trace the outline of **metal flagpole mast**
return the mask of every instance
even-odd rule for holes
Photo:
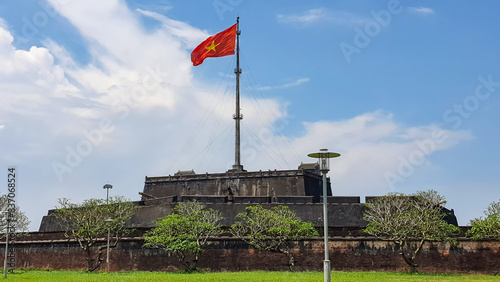
[[[243,171],[243,166],[241,165],[240,144],[240,120],[244,117],[240,113],[240,75],[242,71],[240,67],[239,56],[239,36],[241,32],[239,28],[239,17],[237,17],[236,46],[236,68],[234,72],[236,75],[236,112],[233,117],[235,120],[235,163],[232,170],[235,171]]]

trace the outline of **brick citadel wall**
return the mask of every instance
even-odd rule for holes
[[[500,241],[471,241],[467,239],[459,239],[456,245],[445,243],[427,243],[418,258],[419,270],[425,272],[465,272],[498,273],[500,269]],[[407,268],[393,244],[370,237],[359,236],[359,231],[342,229],[340,233],[352,234],[356,236],[331,236],[329,245],[332,270],[403,271]],[[77,242],[65,238],[62,232],[36,232],[20,237],[15,245],[18,268],[83,270],[87,266],[84,254]],[[243,241],[229,237],[221,237],[209,241],[199,261],[198,268],[215,271],[272,270],[287,270],[288,259],[284,255],[254,249]],[[110,271],[128,270],[161,271],[183,269],[182,265],[175,257],[157,249],[142,248],[143,241],[139,236],[124,239],[110,254]],[[295,271],[321,271],[324,257],[322,237],[299,241],[294,251],[296,260]],[[104,261],[100,270],[106,269]],[[0,252],[4,254],[2,245]],[[105,238],[101,241],[105,244]]]

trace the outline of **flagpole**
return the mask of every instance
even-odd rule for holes
[[[235,71],[236,79],[236,112],[233,117],[235,120],[235,163],[233,167],[232,171],[244,171],[241,164],[240,145],[240,122],[243,117],[240,113],[240,75],[242,71],[240,67],[239,56],[239,36],[241,32],[239,28],[239,17],[237,17],[236,46],[236,67]]]

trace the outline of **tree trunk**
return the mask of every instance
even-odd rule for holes
[[[97,257],[95,260],[92,258],[92,254],[90,246],[85,249],[86,253],[86,258],[88,265],[88,271],[91,272],[99,268],[103,260],[102,257],[102,248],[100,247],[98,247],[97,252]]]
[[[85,250],[86,254],[86,258],[88,265],[87,269],[88,271],[92,271],[93,263],[94,265],[94,260],[92,258],[91,252],[89,247],[88,246]]]
[[[404,252],[403,250],[401,253],[401,254],[405,262],[409,267],[410,273],[414,273],[418,272],[417,269],[417,265],[415,263],[414,259],[412,257],[408,257]]]
[[[198,254],[194,253],[194,257],[191,261],[191,256],[188,251],[186,255],[184,252],[178,252],[179,261],[183,263],[186,268],[186,272],[191,272],[196,271],[198,259]]]
[[[411,247],[411,242],[401,242],[397,244],[401,247],[400,248],[401,252],[400,253],[402,256],[405,262],[409,267],[409,269],[410,273],[414,273],[418,272],[417,268],[419,264],[415,264],[416,258],[422,247],[425,241],[423,238],[422,240],[418,242],[416,249],[413,251]]]
[[[289,270],[292,271],[293,271],[293,269],[295,262],[293,255],[290,253],[288,254],[289,260]]]
[[[287,256],[288,260],[288,263],[289,271],[293,271],[293,268],[295,264],[295,260],[293,255],[291,251],[279,250],[279,252]]]
[[[199,252],[195,252],[194,257],[192,264],[191,272],[192,271],[196,271],[197,267],[197,265],[199,257]]]

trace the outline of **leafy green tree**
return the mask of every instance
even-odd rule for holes
[[[452,242],[456,241],[451,236],[459,231],[458,227],[448,223],[443,219],[447,214],[443,211],[443,207],[446,202],[444,197],[438,194],[436,191],[431,190],[429,191],[419,191],[415,194],[407,195],[400,193],[390,193],[386,196],[378,197],[366,204],[367,209],[364,215],[364,219],[369,222],[364,231],[381,239],[392,241],[398,246],[401,254],[405,262],[409,267],[411,272],[416,272],[417,268],[416,259],[426,241],[447,241]]]
[[[59,199],[59,205],[56,210],[55,215],[65,232],[66,236],[77,240],[86,257],[87,263],[87,271],[93,271],[98,269],[103,261],[103,250],[107,250],[107,242],[108,230],[110,233],[110,249],[115,248],[122,237],[129,233],[132,230],[126,227],[126,223],[134,213],[136,209],[136,205],[122,197],[110,197],[108,203],[104,200],[98,199],[91,199],[85,200],[80,204],[71,203],[68,199]]]
[[[484,213],[486,216],[486,218],[478,218],[471,220],[472,228],[467,232],[467,236],[471,236],[474,240],[483,239],[489,239],[500,240],[500,202],[494,202],[489,205]]]
[[[206,210],[204,204],[194,201],[179,203],[174,209],[175,213],[159,219],[153,223],[157,226],[144,234],[144,238],[146,247],[163,249],[178,256],[180,262],[184,264],[189,272],[196,270],[199,257],[201,255],[203,246],[206,244],[208,238],[220,235],[222,232],[220,223],[223,218],[219,212],[211,209]]]
[[[270,209],[265,209],[260,205],[256,206],[250,206],[246,208],[246,212],[239,213],[236,217],[239,221],[231,226],[231,231],[234,236],[241,238],[248,243],[258,249],[281,253],[287,256],[290,270],[292,270],[295,263],[293,252],[295,242],[306,237],[320,236],[311,223],[302,221],[297,215],[286,206],[281,205]]]
[[[7,213],[0,213],[0,233],[5,236],[7,224],[7,220],[15,220],[15,232],[28,232],[30,222],[28,218],[25,213],[21,211],[16,204],[15,210],[11,210],[14,211],[9,219]],[[0,195],[0,210],[5,211],[9,210],[9,201],[7,195]]]

